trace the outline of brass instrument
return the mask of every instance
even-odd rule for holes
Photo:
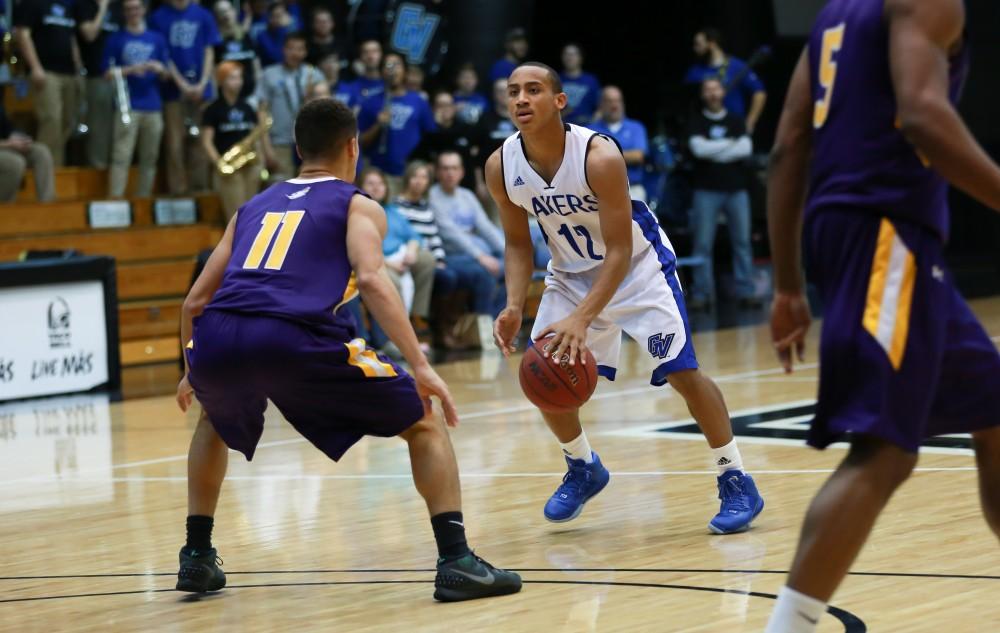
[[[269,131],[273,120],[268,110],[262,108],[261,115],[261,120],[249,134],[226,151],[216,163],[219,172],[224,175],[232,175],[258,157],[254,146],[261,136]]]
[[[125,80],[120,66],[114,66],[112,69],[112,75],[115,91],[115,97],[117,104],[121,121],[124,126],[129,126],[132,120],[130,98],[127,84]]]

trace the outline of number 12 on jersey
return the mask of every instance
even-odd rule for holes
[[[271,251],[263,268],[270,270],[281,270],[295,234],[306,211],[288,211],[286,212],[267,212],[261,220],[261,225],[243,265],[243,269],[258,269],[269,246],[271,246]],[[278,232],[277,239],[273,236]],[[280,225],[282,230],[277,232]]]
[[[595,253],[593,240],[588,230],[583,226],[575,225],[572,232],[568,224],[562,224],[557,232],[563,236],[577,255],[582,258],[589,256],[590,259],[599,261],[604,259],[603,255],[599,255]],[[573,232],[585,239],[586,243],[587,255],[584,254],[573,235]]]

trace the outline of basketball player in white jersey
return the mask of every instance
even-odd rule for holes
[[[519,133],[513,135],[487,160],[486,181],[499,208],[506,239],[505,263],[508,303],[495,322],[495,342],[506,356],[514,350],[513,342],[521,327],[523,309],[533,270],[533,251],[527,214],[535,214],[552,254],[545,289],[531,335],[533,341],[554,333],[549,356],[557,359],[568,353],[571,365],[579,361],[582,349],[589,348],[596,360],[599,375],[614,380],[622,331],[641,344],[650,357],[652,386],[669,383],[683,398],[709,443],[718,471],[720,510],[708,525],[712,532],[722,534],[745,531],[765,505],[751,477],[744,472],[723,396],[714,383],[698,370],[671,244],[644,203],[630,200],[625,162],[620,149],[610,138],[579,126],[562,123],[561,112],[568,102],[557,73],[542,63],[528,62],[518,67],[508,78],[508,109]],[[543,509],[547,520],[560,523],[578,517],[585,503],[607,485],[610,475],[590,446],[576,411],[561,414],[541,413],[561,444],[569,471]]]

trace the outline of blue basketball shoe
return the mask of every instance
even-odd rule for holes
[[[750,528],[752,522],[764,508],[764,501],[757,489],[754,481],[750,475],[738,470],[729,470],[717,478],[719,492],[718,496],[721,501],[719,513],[709,522],[709,529],[716,534],[729,534],[741,532]]]
[[[592,452],[594,461],[588,465],[584,460],[576,460],[566,457],[568,471],[564,477],[563,482],[547,502],[544,509],[544,517],[551,522],[566,522],[576,518],[581,513],[585,503],[600,492],[609,483],[610,473],[602,464],[597,454]]]

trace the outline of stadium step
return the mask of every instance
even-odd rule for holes
[[[117,268],[118,296],[120,301],[184,296],[189,287],[196,263],[194,256],[181,259],[175,259],[160,261],[129,263],[119,264]]]
[[[121,341],[130,341],[138,339],[155,338],[178,335],[183,297],[173,297],[172,298],[147,301],[124,301],[119,304],[119,329]]]
[[[97,231],[89,226],[87,210],[89,202],[82,200],[69,200],[44,203],[35,202],[0,205],[0,237],[6,237],[68,233],[85,233]],[[203,223],[222,225],[224,221],[219,198],[214,192],[194,195],[197,205],[199,221]],[[153,200],[149,198],[132,199],[132,228],[154,227],[153,208]]]
[[[0,239],[0,261],[10,261],[18,259],[23,252],[29,250],[59,250],[74,249],[88,255],[109,255],[115,257],[119,266],[126,262],[194,256],[203,249],[213,248],[221,237],[223,230],[221,226],[200,224],[185,226],[125,229],[121,230],[97,230],[88,232],[45,236],[9,237]]]
[[[120,346],[121,364],[125,367],[178,360],[180,356],[179,336],[178,335],[145,338],[121,342]]]
[[[85,167],[63,167],[56,168],[54,176],[56,200],[86,199],[101,199],[108,196],[108,170]],[[28,170],[16,197],[17,202],[36,202],[34,174],[33,170]],[[125,193],[129,196],[134,195],[138,180],[138,168],[132,167],[129,171],[128,180]],[[162,186],[163,176],[158,172],[157,182],[154,186],[154,193],[164,191]]]

